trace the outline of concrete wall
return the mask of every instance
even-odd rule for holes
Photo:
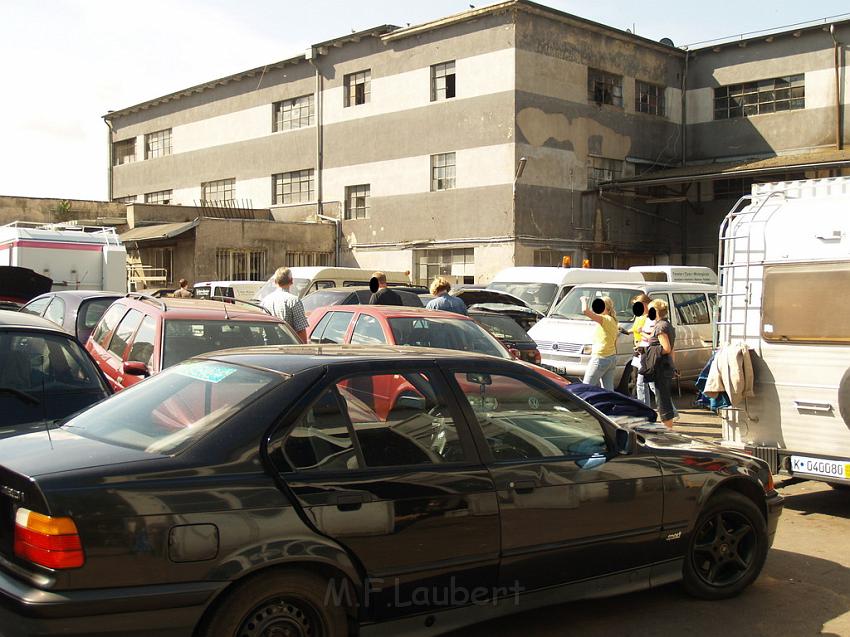
[[[6,196],[0,196],[0,225],[18,221],[26,221],[44,223],[51,223],[79,219],[95,221],[99,219],[115,219],[126,216],[126,205],[121,203],[85,200],[66,200],[50,198],[41,198]],[[66,213],[62,210],[66,201],[69,205]]]

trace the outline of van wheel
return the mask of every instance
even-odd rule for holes
[[[345,609],[342,605],[332,603],[333,598],[327,595],[330,582],[320,577],[304,571],[288,570],[271,572],[254,576],[236,587],[205,620],[199,633],[200,637],[335,637],[348,635],[348,627]]]
[[[850,429],[850,367],[845,372],[840,382],[838,392],[838,402],[840,414],[846,426]]]
[[[754,581],[761,571],[767,556],[767,533],[765,520],[761,512],[751,500],[737,492],[723,490],[710,499],[700,516],[689,540],[683,571],[683,584],[686,591],[693,596],[704,599],[721,599],[736,596]]]

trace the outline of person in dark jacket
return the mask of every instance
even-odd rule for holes
[[[654,366],[653,373],[656,390],[657,403],[659,418],[666,427],[672,430],[675,413],[672,397],[672,381],[675,369],[673,361],[673,354],[675,343],[675,329],[668,319],[668,306],[663,300],[657,299],[650,302],[648,317],[656,320],[649,343],[650,349],[654,346],[660,346],[660,355]]]
[[[401,297],[387,286],[386,273],[377,270],[373,275],[370,281],[370,287],[373,291],[369,301],[369,305],[386,305],[399,306],[403,305]]]

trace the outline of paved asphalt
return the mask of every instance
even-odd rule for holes
[[[612,598],[584,601],[527,612],[485,623],[453,633],[453,637],[503,637],[522,635],[526,637],[642,637],[665,636],[708,637],[798,637],[820,635],[850,637],[850,491],[837,491],[822,483],[778,478],[778,489],[787,499],[774,544],[760,578],[738,598],[717,602],[707,602],[690,598],[676,585]],[[704,439],[720,439],[720,421],[708,411],[691,408],[693,396],[683,390],[683,397],[677,401],[681,414],[675,429]]]

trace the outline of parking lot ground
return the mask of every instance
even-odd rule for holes
[[[611,598],[583,601],[530,611],[482,624],[454,633],[453,637],[506,637],[510,636],[559,637],[570,634],[585,637],[652,637],[657,636],[722,637],[799,637],[819,635],[850,637],[850,492],[834,490],[825,483],[777,478],[777,486],[787,501],[773,546],[760,578],[738,598],[715,602],[692,599],[676,584],[656,589]],[[720,420],[709,411],[691,407],[694,396],[683,389],[682,399],[676,399],[682,416],[674,427],[679,431],[707,439],[720,439]]]

